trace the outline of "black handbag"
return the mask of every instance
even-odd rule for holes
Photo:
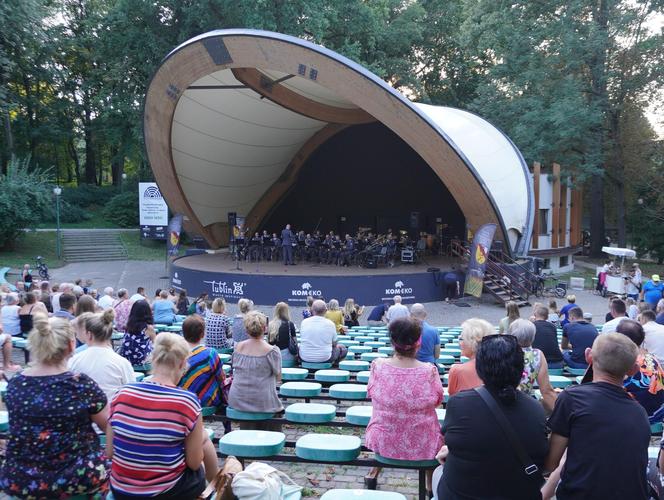
[[[293,355],[293,356],[297,356],[299,352],[299,346],[297,341],[295,328],[292,322],[289,325],[289,343],[288,347],[289,353]]]
[[[537,483],[539,488],[543,485],[544,481],[543,475],[539,468],[526,452],[520,439],[515,432],[504,413],[488,390],[483,385],[474,389],[482,399],[492,413],[522,465],[523,469],[525,475]]]

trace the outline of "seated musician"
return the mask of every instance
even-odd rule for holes
[[[329,264],[331,257],[331,253],[333,246],[333,242],[331,234],[327,234],[324,239],[320,247],[319,256],[319,260],[324,263]]]
[[[341,253],[341,260],[340,265],[345,266],[350,266],[352,256],[355,252],[355,243],[352,237],[347,233],[345,237],[345,242],[343,250]]]
[[[260,261],[261,251],[262,239],[259,233],[257,231],[251,239],[249,249],[249,256],[251,261]]]
[[[276,233],[272,233],[271,244],[271,260],[274,261],[278,261],[279,259],[279,254],[281,250],[281,240],[277,235]]]
[[[267,230],[263,230],[261,237],[262,243],[262,255],[263,259],[267,261],[271,261],[272,253],[272,240]]]

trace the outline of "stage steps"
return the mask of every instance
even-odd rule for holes
[[[119,232],[114,231],[92,230],[63,230],[62,234],[63,254],[66,261],[71,262],[125,260],[127,259],[127,251],[121,240]]]
[[[529,298],[530,294],[528,289],[527,282],[530,278],[530,272],[522,266],[511,259],[506,262],[505,255],[501,252],[498,254],[494,252],[490,252],[487,262],[484,279],[484,284],[483,291],[493,297],[497,303],[505,304],[510,301],[516,302],[519,307],[530,305]],[[453,255],[466,261],[470,261],[470,249],[459,243],[452,243],[451,250]],[[519,270],[510,269],[510,266],[518,266]]]

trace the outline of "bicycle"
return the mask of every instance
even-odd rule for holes
[[[50,277],[48,267],[46,263],[42,261],[42,257],[41,256],[37,256],[35,260],[36,260],[37,265],[36,265],[40,278],[43,280],[49,281]]]
[[[565,284],[557,281],[555,276],[542,274],[536,276],[531,282],[531,292],[538,298],[546,296],[555,296],[559,298],[564,298],[567,294],[567,290],[566,286],[561,286]],[[547,280],[554,280],[556,286],[547,286]]]

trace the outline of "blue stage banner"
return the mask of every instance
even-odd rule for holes
[[[490,223],[480,227],[474,236],[470,252],[470,260],[464,288],[464,293],[477,297],[481,297],[486,264],[493,239],[496,229],[496,224]]]
[[[168,226],[168,231],[167,250],[169,256],[173,256],[177,255],[179,248],[180,244],[182,227],[183,221],[183,215],[179,214],[175,214],[171,219]]]
[[[410,273],[383,275],[335,276],[319,276],[313,277],[301,276],[259,275],[224,272],[199,271],[177,266],[177,259],[171,267],[171,283],[175,289],[186,289],[189,296],[196,296],[203,292],[207,292],[211,298],[222,297],[228,302],[234,303],[243,298],[248,298],[260,305],[272,305],[282,300],[293,306],[304,306],[309,295],[315,298],[338,299],[341,303],[351,296],[359,304],[373,305],[390,300],[396,295],[401,295],[405,303],[441,301],[443,299],[441,286],[435,284],[433,273]]]

